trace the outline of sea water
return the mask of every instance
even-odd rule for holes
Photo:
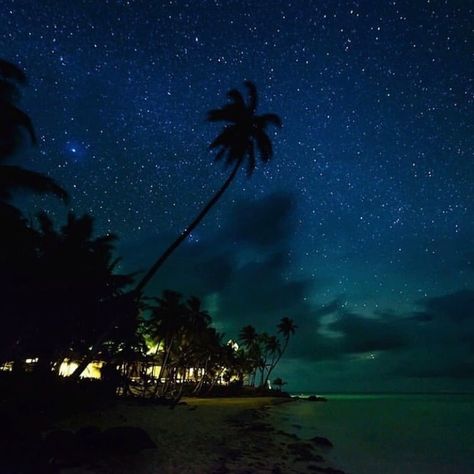
[[[334,447],[326,452],[325,456],[335,466],[351,474],[474,474],[474,395],[416,394],[404,395],[344,395],[328,394],[326,402],[299,401],[274,407],[271,416],[278,427],[303,439],[309,439],[314,436],[323,436],[332,441]]]

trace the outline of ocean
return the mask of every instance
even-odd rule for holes
[[[351,474],[474,474],[474,395],[456,394],[398,394],[350,395],[326,394],[327,402],[299,401],[274,407],[271,416],[276,426],[305,440],[317,435],[327,437],[335,445],[325,455],[335,466]]]

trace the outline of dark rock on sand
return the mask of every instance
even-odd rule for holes
[[[329,467],[325,467],[323,468],[318,468],[318,470],[317,472],[328,474],[347,474],[343,471],[335,468]]]
[[[259,423],[252,423],[248,426],[249,430],[256,432],[269,432],[274,431],[274,429],[270,424],[261,422],[257,422]]]
[[[0,423],[0,474],[32,474],[37,472],[48,473],[54,472],[47,466],[47,459],[44,455],[43,450],[43,442],[39,432],[33,429],[29,430],[9,424],[4,424]]]
[[[80,450],[92,451],[96,450],[100,446],[102,433],[100,429],[96,426],[85,426],[76,431],[76,442]]]
[[[317,402],[327,402],[327,398],[320,396],[312,395],[305,399],[308,401]]]
[[[324,437],[316,436],[311,439],[311,442],[317,446],[327,448],[332,448],[333,446],[332,442],[326,438]]]
[[[295,440],[299,440],[299,437],[295,434],[286,432],[282,430],[278,430],[277,433],[278,434]]]
[[[295,456],[297,461],[302,461],[306,462],[310,461],[317,462],[321,462],[325,460],[319,455],[314,453],[314,447],[312,444],[304,442],[299,442],[297,443],[292,443],[288,445],[288,449],[293,456]]]
[[[141,428],[126,426],[122,426],[120,427],[115,427],[104,430],[99,439],[100,444],[103,449],[111,451],[131,453],[135,453],[144,449],[149,449],[156,448],[156,444],[151,439],[147,433]]]
[[[60,458],[66,457],[75,450],[76,446],[76,439],[74,434],[72,431],[64,430],[55,430],[50,432],[45,436],[44,441],[44,448],[50,457],[62,457]]]

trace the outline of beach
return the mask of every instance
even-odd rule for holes
[[[74,432],[86,426],[94,426],[102,430],[113,427],[124,426],[138,427],[146,431],[157,447],[133,453],[124,452],[93,459],[80,465],[61,469],[61,473],[70,474],[105,473],[217,473],[310,473],[318,472],[335,473],[340,472],[323,460],[324,449],[313,442],[299,440],[297,436],[282,431],[270,423],[268,413],[272,406],[290,402],[292,399],[263,397],[258,398],[227,398],[187,399],[173,409],[163,406],[121,401],[112,407],[63,420],[56,428]]]

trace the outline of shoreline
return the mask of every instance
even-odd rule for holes
[[[123,401],[107,409],[75,416],[58,423],[57,429],[75,432],[87,426],[102,430],[119,426],[137,427],[145,431],[157,447],[133,453],[115,452],[111,455],[89,460],[76,467],[65,467],[59,471],[64,474],[121,473],[153,474],[196,473],[228,474],[247,473],[296,474],[315,473],[338,474],[343,472],[329,465],[324,458],[324,448],[319,443],[300,439],[295,435],[286,433],[273,425],[270,415],[272,406],[299,402],[291,398],[279,398],[263,397],[237,398],[184,398],[184,403],[171,410],[167,407]]]

